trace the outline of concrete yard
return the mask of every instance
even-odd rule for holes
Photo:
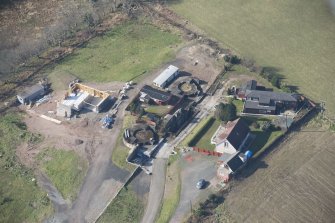
[[[217,157],[208,156],[195,152],[189,152],[182,154],[181,165],[181,187],[180,202],[175,212],[170,221],[170,223],[181,222],[186,219],[191,212],[191,209],[196,210],[198,202],[207,198],[209,194],[213,193],[214,189],[212,183],[216,175],[216,166]],[[196,188],[196,183],[201,179],[205,179],[207,183],[204,188],[200,190]]]

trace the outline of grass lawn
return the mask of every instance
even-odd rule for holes
[[[176,34],[161,30],[149,24],[145,24],[138,22],[128,22],[115,28],[101,37],[97,37],[92,40],[84,47],[75,51],[74,54],[66,58],[55,67],[53,72],[59,72],[64,71],[72,74],[85,81],[101,82],[112,81],[127,81],[137,77],[144,73],[149,71],[172,59],[175,53],[175,46],[183,40]]]
[[[252,157],[256,157],[264,151],[273,141],[279,137],[284,134],[281,130],[273,130],[269,129],[268,131],[263,131],[259,128],[255,128],[252,124],[252,123],[256,122],[261,126],[266,122],[271,120],[271,118],[264,118],[248,117],[244,117],[242,118],[246,121],[250,128],[252,135],[253,133],[256,137],[254,141],[253,141],[248,150],[252,151],[254,155]]]
[[[169,105],[162,106],[154,105],[153,106],[149,106],[146,108],[145,109],[146,112],[152,113],[162,117],[166,115],[170,110],[173,107]]]
[[[40,161],[42,169],[53,183],[65,199],[69,199],[73,201],[76,197],[87,171],[88,165],[87,161],[78,156],[74,151],[68,151],[51,148],[48,149],[40,153],[38,158]]]
[[[130,186],[129,186],[122,189],[118,195],[107,208],[98,220],[97,223],[127,223],[140,222],[142,216],[144,212],[144,205],[142,201],[137,196]]]
[[[232,103],[235,105],[237,113],[239,113],[243,111],[243,106],[244,102],[241,100],[232,100]]]
[[[15,154],[16,147],[20,144],[26,141],[30,141],[32,143],[41,141],[41,137],[28,132],[25,124],[21,120],[20,116],[16,114],[11,114],[9,115],[1,115],[0,118],[0,194],[0,222],[9,222],[13,223],[20,222],[40,222],[52,213],[52,208],[46,193],[39,188],[35,181],[32,181],[34,176],[31,170],[23,166],[19,163]]]
[[[285,77],[284,81],[299,88],[299,91],[316,100],[325,100],[329,114],[335,114],[335,91],[331,91],[335,85],[334,73],[335,67],[335,46],[334,42],[335,36],[335,16],[331,14],[327,1],[303,0],[283,0],[279,1],[241,0],[184,0],[171,3],[172,9],[198,26],[210,35],[243,56],[254,59],[257,63],[265,67],[273,68]]]
[[[191,143],[193,139],[202,128],[204,128],[204,127],[207,123],[211,121],[212,117],[210,116],[207,117],[202,119],[195,127],[190,134],[187,135],[181,143],[182,146],[187,146]]]
[[[112,162],[117,166],[122,169],[125,169],[129,171],[133,171],[135,168],[136,167],[126,162],[126,159],[130,150],[130,149],[123,144],[123,139],[122,141],[123,134],[125,129],[132,126],[135,122],[136,117],[131,115],[126,115],[124,118],[123,124],[123,128],[119,135],[117,140],[116,145],[112,154]]]
[[[180,177],[179,160],[175,158],[179,155],[169,156],[169,162],[170,164],[167,169],[167,173],[165,187],[163,202],[158,218],[155,222],[158,223],[168,223],[171,217],[176,209],[180,199],[181,182]]]
[[[219,127],[221,122],[215,119],[214,120],[210,125],[209,125],[201,131],[203,133],[199,136],[199,140],[196,142],[195,147],[201,148],[203,149],[210,150],[214,151],[215,147],[216,146],[210,143],[211,139],[215,132],[218,128]]]

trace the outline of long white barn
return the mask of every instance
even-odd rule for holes
[[[178,76],[179,72],[179,68],[175,66],[171,65],[169,65],[169,67],[162,72],[159,76],[154,79],[153,84],[158,87],[163,88],[169,84],[174,78]]]

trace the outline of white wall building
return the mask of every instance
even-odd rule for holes
[[[163,88],[164,88],[173,80],[178,76],[179,72],[179,68],[175,66],[171,65],[169,65],[169,67],[164,70],[159,76],[154,79],[153,84],[158,87]]]

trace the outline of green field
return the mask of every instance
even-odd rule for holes
[[[99,82],[112,81],[127,81],[158,67],[162,64],[172,59],[175,53],[176,47],[181,41],[177,34],[161,30],[149,24],[145,24],[138,22],[129,22],[115,28],[101,37],[94,38],[84,47],[75,51],[74,54],[66,58],[57,65],[50,74],[63,72],[70,73],[85,81]]]
[[[88,163],[80,157],[73,151],[60,150],[53,148],[49,148],[39,154],[38,158],[40,161],[43,173],[46,173],[49,178],[61,194],[66,199],[74,200],[79,190],[85,176],[88,167]]]
[[[41,140],[40,136],[28,132],[25,124],[21,120],[20,116],[16,114],[12,114],[10,115],[1,115],[0,118],[0,222],[9,222],[13,223],[20,222],[40,222],[49,215],[51,214],[52,210],[49,199],[47,196],[46,192],[42,191],[38,186],[32,171],[23,166],[19,163],[15,154],[16,148],[20,144],[24,142],[37,143]]]
[[[285,77],[283,81],[298,87],[299,92],[303,93],[318,101],[326,101],[326,106],[330,114],[335,114],[335,90],[335,81],[334,77],[335,65],[335,18],[328,6],[327,1],[305,0],[270,0],[266,1],[256,0],[181,0],[170,5],[172,9],[198,26],[211,36],[223,43],[227,47],[233,49],[242,56],[253,59],[259,64],[265,67],[273,68]]]
[[[140,198],[138,198],[134,191],[133,191],[131,187],[124,187],[118,195],[107,208],[106,210],[97,221],[99,223],[127,223],[140,222],[142,216],[144,212],[144,205]]]

